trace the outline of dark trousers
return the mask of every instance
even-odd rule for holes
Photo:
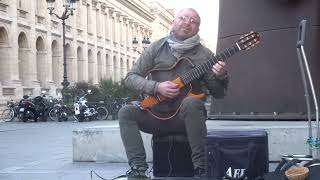
[[[207,130],[205,122],[206,118],[206,110],[203,101],[192,97],[186,97],[182,102],[179,113],[173,118],[165,121],[153,117],[149,112],[142,110],[138,107],[129,105],[122,108],[119,112],[119,122],[121,137],[124,145],[130,167],[139,166],[147,167],[146,159],[146,155],[141,135],[140,130],[147,133],[158,135],[186,134],[187,135],[192,152],[192,159],[194,166],[204,168],[204,156],[205,158],[204,149],[204,138],[207,134]]]

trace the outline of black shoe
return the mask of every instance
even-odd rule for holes
[[[196,167],[194,170],[194,177],[197,178],[206,177],[206,173],[204,168]]]
[[[132,167],[131,166],[131,170],[130,168],[126,173],[127,178],[142,179],[149,178],[147,170],[149,168],[145,167],[141,167],[136,166]]]

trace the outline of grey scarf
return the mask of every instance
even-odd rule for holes
[[[197,34],[192,37],[189,38],[184,40],[185,41],[180,41],[175,38],[174,37],[172,31],[171,31],[168,37],[167,42],[168,42],[170,47],[171,47],[172,54],[177,58],[179,58],[182,54],[188,50],[192,49],[194,47],[200,43],[200,36]]]

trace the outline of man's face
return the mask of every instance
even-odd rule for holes
[[[198,33],[200,24],[200,18],[198,14],[198,13],[191,9],[184,9],[177,15],[174,21],[172,26],[173,32],[174,37],[179,40],[182,41],[195,35]]]

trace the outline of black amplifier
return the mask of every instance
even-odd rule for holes
[[[206,168],[207,176],[216,179],[220,179],[224,178],[229,179],[254,179],[259,176],[261,176],[269,171],[269,164],[268,141],[268,136],[266,131],[262,130],[238,131],[231,130],[227,131],[212,131],[208,132],[206,139]]]

